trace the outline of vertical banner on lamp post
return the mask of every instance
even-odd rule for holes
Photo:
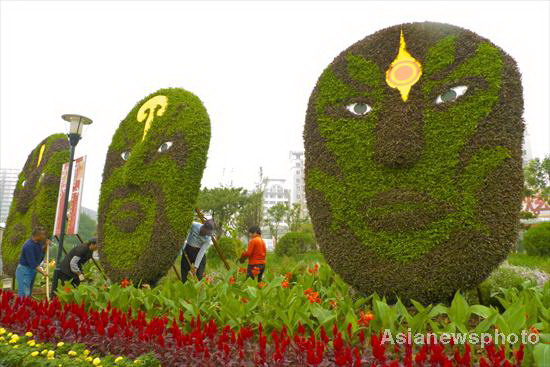
[[[79,218],[81,203],[82,191],[83,187],[86,155],[75,160],[74,167],[74,177],[72,183],[72,190],[70,200],[71,203],[69,207],[68,218],[67,235],[75,235],[78,231]]]
[[[68,193],[65,192],[66,188],[68,172],[68,163],[64,163],[62,167],[61,177],[59,185],[59,188],[57,204],[54,227],[54,235],[59,237],[61,230],[61,226],[63,214],[64,213],[63,206],[64,201],[65,197]]]

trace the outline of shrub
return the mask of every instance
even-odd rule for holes
[[[304,132],[306,163],[306,191],[308,206],[319,245],[328,262],[341,277],[361,292],[383,294],[389,299],[414,299],[427,303],[447,300],[456,290],[474,288],[506,257],[515,240],[523,186],[521,157],[523,100],[520,75],[513,59],[489,41],[466,29],[438,23],[411,23],[386,28],[356,43],[340,54],[322,73],[310,97]],[[406,75],[420,77],[413,86],[394,88],[395,81],[386,82],[386,71],[392,78]],[[397,64],[397,54],[404,57]]]
[[[45,227],[48,238],[52,235],[55,218],[60,177],[63,163],[69,162],[69,143],[65,134],[54,134],[41,141],[32,151],[29,155],[22,171],[19,175],[9,212],[3,237],[2,246],[3,271],[11,276],[14,276],[23,243],[31,236],[32,228],[39,225]]]
[[[154,283],[163,276],[175,261],[193,219],[193,211],[200,188],[200,184],[207,157],[210,138],[210,121],[202,102],[193,94],[182,89],[171,88],[160,90],[146,97],[135,106],[120,124],[111,141],[105,162],[98,209],[98,242],[101,262],[107,274],[113,281],[118,282],[125,278],[137,284],[141,282]]]
[[[280,238],[275,247],[275,251],[276,255],[281,256],[294,256],[308,252],[317,250],[316,245],[314,237],[311,233],[295,232],[288,232]]]
[[[482,302],[488,305],[503,307],[494,295],[499,292],[500,288],[521,290],[526,283],[527,282],[532,285],[537,283],[537,278],[535,274],[529,273],[528,269],[515,266],[511,266],[504,262],[504,264],[491,273],[489,277],[479,285],[480,290],[483,298]]]
[[[240,256],[245,249],[245,244],[238,239],[230,237],[222,237],[218,239],[218,245],[222,253],[226,259],[235,261],[239,259]],[[218,251],[212,245],[208,251],[208,259],[221,260],[219,256]]]
[[[545,222],[535,226],[533,226],[524,233],[523,241],[523,245],[526,251],[529,255],[538,256],[550,256],[550,222]]]

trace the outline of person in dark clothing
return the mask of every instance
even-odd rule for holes
[[[87,243],[79,245],[70,250],[69,252],[62,261],[60,267],[59,279],[63,282],[71,281],[72,285],[76,288],[85,279],[82,268],[84,264],[92,258],[93,252],[97,250],[97,242],[96,238],[92,238]]]
[[[16,269],[16,277],[19,297],[31,297],[35,278],[38,271],[46,277],[48,276],[47,269],[43,269],[40,266],[44,258],[46,247],[50,245],[50,240],[47,238],[45,229],[39,226],[32,229],[32,237],[24,243],[17,268]]]

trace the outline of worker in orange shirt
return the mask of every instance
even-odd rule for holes
[[[258,276],[258,282],[261,282],[263,274],[265,270],[266,258],[266,247],[265,243],[261,237],[261,229],[257,226],[253,226],[248,229],[250,239],[248,245],[247,251],[243,252],[240,259],[243,262],[247,257],[248,259],[247,277],[252,277],[250,278],[255,279],[256,275]]]

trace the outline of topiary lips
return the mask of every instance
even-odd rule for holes
[[[339,55],[323,72],[310,98],[304,133],[306,153],[306,196],[320,248],[335,271],[359,290],[426,302],[445,300],[457,290],[475,287],[505,258],[515,238],[522,191],[521,148],[523,129],[522,115],[523,105],[520,76],[513,58],[487,40],[463,28],[437,23],[414,23],[394,26],[380,31],[356,43]]]
[[[182,89],[170,88],[159,90],[140,101],[120,124],[114,135],[108,151],[103,175],[98,214],[98,240],[101,262],[112,281],[118,282],[125,278],[137,284],[141,282],[153,283],[163,276],[175,260],[193,218],[193,211],[200,188],[201,179],[206,163],[210,137],[210,121],[202,102],[193,94]]]
[[[3,271],[14,277],[23,243],[30,238],[33,226],[43,226],[46,230],[48,237],[52,235],[56,209],[58,191],[62,165],[69,161],[69,143],[65,134],[54,134],[41,141],[29,155],[22,171],[19,175],[8,217],[2,243]]]

